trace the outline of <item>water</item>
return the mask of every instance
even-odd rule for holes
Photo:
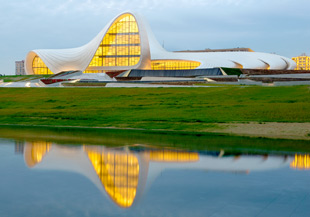
[[[31,129],[1,129],[0,138],[0,217],[13,216],[135,216],[250,216],[309,216],[310,206],[310,156],[305,152],[292,151],[284,145],[281,151],[264,150],[264,144],[286,142],[271,140],[243,140],[249,145],[241,144],[230,149],[221,149],[242,138],[192,136],[146,135],[130,133],[120,134],[116,131],[89,133],[90,137],[76,131]],[[298,148],[305,144],[292,140]],[[182,144],[190,141],[192,145],[186,146]],[[214,147],[210,142],[222,144]],[[203,147],[196,144],[203,142]]]

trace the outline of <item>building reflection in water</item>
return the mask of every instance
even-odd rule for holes
[[[231,155],[227,156],[222,152],[205,152],[201,153],[176,150],[161,148],[135,146],[134,150],[130,150],[128,147],[118,148],[109,148],[102,146],[64,146],[53,144],[46,142],[27,142],[24,147],[24,158],[27,166],[34,169],[55,170],[69,171],[78,173],[86,177],[95,184],[97,188],[115,204],[123,208],[129,208],[140,199],[143,193],[151,184],[154,179],[162,172],[167,169],[184,169],[210,171],[217,171],[239,173],[247,173],[251,171],[262,171],[275,169],[283,167],[306,168],[305,164],[309,167],[309,154],[307,157],[297,155],[293,158],[285,156],[259,156],[241,155],[237,157]]]
[[[25,152],[24,154],[25,158],[25,161],[28,167],[33,167],[37,164],[41,162],[43,158],[49,151],[52,146],[52,143],[46,142],[32,142],[28,144],[26,144],[26,147],[30,144],[31,148],[26,148]]]
[[[299,154],[295,154],[295,159],[291,162],[290,167],[293,168],[301,170],[309,170],[310,168],[310,156],[309,154],[303,155]]]
[[[108,152],[110,151],[103,152],[97,151],[85,146],[84,149],[88,156],[93,166],[95,171],[103,185],[107,193],[115,203],[122,207],[130,207],[133,203],[136,196],[139,178],[139,163],[138,159],[134,154],[123,152]]]
[[[24,151],[24,142],[22,141],[15,141],[15,154],[19,154],[23,155]]]

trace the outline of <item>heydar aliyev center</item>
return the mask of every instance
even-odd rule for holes
[[[133,69],[150,70],[178,70],[199,69],[223,67],[232,68],[257,69],[268,69],[279,70],[294,69],[296,66],[295,62],[288,58],[274,54],[255,52],[168,52],[159,44],[145,20],[136,13],[127,12],[119,15],[104,27],[104,28],[93,40],[81,47],[68,49],[43,49],[33,50],[28,53],[26,57],[25,66],[27,74],[55,74],[66,71],[81,71],[85,73],[97,73],[119,71],[124,71]]]

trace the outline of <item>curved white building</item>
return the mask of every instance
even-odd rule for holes
[[[97,73],[111,71],[124,71],[132,69],[157,70],[179,70],[209,68],[223,67],[232,68],[259,69],[273,69],[278,70],[295,69],[296,63],[288,58],[273,54],[254,52],[168,52],[161,46],[155,38],[150,28],[143,18],[133,13],[127,12],[118,16],[105,26],[105,27],[95,38],[85,45],[77,48],[67,49],[42,49],[30,51],[26,56],[25,69],[27,74],[56,74],[63,71],[73,71],[77,70],[86,73]]]

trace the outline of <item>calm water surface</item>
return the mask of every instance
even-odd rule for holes
[[[223,150],[189,150],[166,146],[156,146],[148,144],[135,143],[133,137],[126,145],[122,139],[120,144],[111,146],[89,144],[85,143],[79,145],[68,142],[55,142],[52,138],[45,139],[41,138],[22,139],[4,138],[0,139],[0,217],[30,216],[146,216],[207,216],[211,217],[222,216],[288,216],[310,216],[310,157],[307,153],[299,154],[292,153],[280,154],[252,154],[246,153],[236,154],[228,153]]]

